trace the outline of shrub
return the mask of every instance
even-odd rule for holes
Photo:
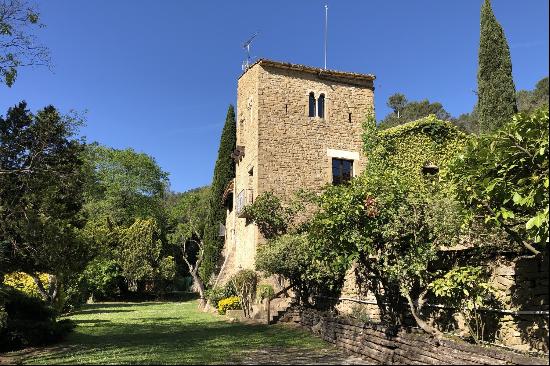
[[[239,297],[237,296],[231,296],[233,297],[225,298],[219,301],[218,306],[218,312],[221,316],[225,314],[227,310],[236,310],[241,309],[241,302]]]
[[[61,292],[62,300],[61,312],[68,312],[73,310],[77,308],[86,302],[90,294],[88,287],[88,284],[83,274],[79,273],[80,274],[75,274],[66,279],[63,287]]]
[[[69,330],[73,328],[73,322],[66,320],[57,322],[55,319],[55,311],[40,300],[15,289],[11,287],[2,287],[0,290],[0,309],[4,309],[0,314],[4,324],[0,329],[0,351],[8,351],[26,347],[43,345],[60,340]]]
[[[11,272],[13,273],[6,274],[3,281],[4,285],[12,287],[20,291],[29,296],[37,298],[41,298],[38,288],[31,276],[23,272]],[[49,283],[49,275],[45,273],[40,273],[39,277],[42,283],[47,284]],[[46,291],[49,289],[46,287]]]
[[[117,296],[119,293],[118,283],[122,277],[122,270],[115,260],[111,260],[99,258],[93,260],[89,263],[84,271],[84,277],[90,292],[95,299],[108,299]]]
[[[224,286],[216,286],[206,291],[206,297],[210,302],[213,306],[217,308],[220,301],[225,298],[231,297],[236,295],[235,289],[230,282]]]
[[[255,271],[247,269],[244,269],[237,272],[230,280],[236,292],[240,299],[242,308],[246,317],[250,317],[251,304],[254,299],[256,291],[257,279],[257,275]]]
[[[268,284],[262,284],[258,286],[257,291],[256,297],[260,302],[266,299],[270,298],[275,294],[274,290],[272,286]]]

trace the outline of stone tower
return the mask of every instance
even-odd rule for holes
[[[224,199],[228,209],[224,254],[225,261],[217,281],[223,283],[229,275],[242,268],[254,268],[254,261],[257,245],[262,239],[257,227],[242,217],[242,209],[262,193],[270,191],[284,200],[290,198],[298,189],[319,190],[325,185],[344,181],[360,173],[364,165],[364,157],[362,153],[362,123],[369,111],[374,111],[373,98],[374,94],[373,75],[334,71],[305,66],[260,59],[245,71],[238,80],[237,101],[237,148],[233,155],[236,162],[236,177],[227,189]]]

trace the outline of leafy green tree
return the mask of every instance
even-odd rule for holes
[[[484,323],[480,311],[481,307],[486,307],[493,301],[495,290],[489,282],[489,272],[486,267],[478,266],[457,266],[446,273],[441,277],[435,280],[428,285],[429,289],[439,299],[443,300],[444,304],[457,309],[464,319],[471,335],[476,343],[482,340],[484,332]]]
[[[121,266],[122,274],[131,282],[135,283],[138,287],[143,281],[148,280],[156,281],[173,279],[175,272],[174,258],[164,254],[160,228],[154,219],[150,218],[148,219],[138,219],[129,227],[123,230],[123,242],[119,249],[120,253],[118,260]]]
[[[517,96],[518,107],[519,111],[524,112],[532,112],[538,109],[549,105],[549,79],[550,78],[546,77],[538,81],[534,90],[522,90],[518,91]]]
[[[94,173],[89,177],[86,192],[86,209],[92,219],[102,218],[110,221],[112,225],[130,226],[138,218],[153,217],[163,222],[163,198],[168,182],[168,174],[160,168],[154,158],[144,153],[139,153],[130,148],[122,150],[101,146],[97,144],[92,144],[87,147],[87,161]]]
[[[481,23],[478,68],[478,103],[479,121],[482,131],[489,132],[499,128],[507,120],[517,113],[516,92],[512,74],[512,66],[509,47],[502,28],[496,19],[491,6],[490,0],[485,0],[481,10]]]
[[[247,205],[244,210],[244,213],[252,223],[256,224],[263,237],[267,239],[272,239],[276,237],[287,233],[297,212],[297,210],[292,207],[283,206],[283,204],[279,197],[275,196],[272,192],[267,192],[257,197],[253,204]]]
[[[119,282],[122,277],[120,265],[113,259],[106,259],[98,257],[88,263],[83,273],[86,284],[88,290],[95,300],[110,299],[119,294]]]
[[[222,132],[218,154],[218,158],[215,165],[213,179],[211,187],[210,207],[207,221],[207,225],[204,238],[204,260],[200,269],[201,278],[206,282],[215,271],[218,264],[223,246],[223,237],[219,237],[219,224],[225,225],[226,213],[226,209],[222,203],[222,199],[223,193],[227,185],[235,176],[235,164],[231,156],[236,147],[236,127],[234,107],[231,104],[228,108],[225,124]]]
[[[490,135],[483,135],[471,140],[465,152],[458,157],[451,166],[450,177],[457,187],[460,199],[465,205],[484,217],[486,223],[503,229],[514,242],[536,255],[548,242],[548,192],[549,182],[548,147],[549,143],[548,122],[548,108],[542,108],[530,114],[517,114],[504,127]]]
[[[208,214],[210,198],[210,191],[209,186],[182,193],[169,209],[169,217],[172,222],[173,229],[168,233],[168,240],[170,244],[176,247],[187,267],[197,289],[200,297],[200,307],[204,306],[206,302],[205,297],[205,284],[199,275],[198,271],[204,258],[204,238],[206,226],[206,219]]]
[[[64,278],[82,267],[87,259],[88,247],[79,232],[85,222],[81,211],[84,201],[83,187],[86,175],[83,159],[84,143],[74,137],[80,122],[73,117],[62,116],[53,106],[49,106],[33,114],[28,111],[25,102],[8,110],[6,118],[0,117],[0,246],[4,247],[4,260],[0,265],[3,271],[22,271],[32,276],[45,300],[52,302],[56,300],[59,293],[59,284],[63,284]],[[38,275],[39,271],[50,274],[50,283],[48,292]]]
[[[408,103],[408,101],[404,94],[399,93],[395,93],[388,98],[387,106],[392,109],[397,116],[398,120],[400,118],[401,112],[406,106]]]
[[[168,280],[160,274],[158,267],[165,262],[161,260],[169,254],[165,236],[167,222],[163,198],[168,184],[168,174],[163,171],[151,156],[128,149],[120,150],[93,144],[86,149],[86,164],[90,173],[87,177],[86,183],[84,209],[88,218],[83,234],[93,245],[93,253],[98,263],[110,263],[109,270],[98,265],[87,268],[85,275],[90,277],[91,284],[101,285],[99,278],[106,273],[112,274],[112,278],[103,282],[106,287],[95,286],[95,292],[100,296],[113,295],[126,290],[125,282],[140,286],[147,280],[152,280],[159,284]],[[128,240],[128,234],[142,229],[156,238],[143,238],[144,242],[136,239]],[[156,252],[151,252],[145,257],[146,250],[160,251],[160,257],[155,257]],[[114,268],[121,273],[125,281],[119,281],[119,274],[114,273]],[[116,282],[119,289],[113,289],[111,285]]]
[[[427,100],[409,102],[403,94],[397,93],[389,97],[387,104],[394,112],[389,114],[380,122],[379,127],[381,129],[386,129],[417,120],[430,115],[434,115],[441,120],[450,120],[451,118],[450,114],[445,110],[441,103],[437,102],[432,103]]]
[[[5,83],[9,88],[15,82],[19,68],[29,66],[49,66],[50,62],[48,49],[38,43],[32,32],[32,28],[40,28],[39,15],[35,6],[30,4],[24,0],[0,0],[0,83]]]

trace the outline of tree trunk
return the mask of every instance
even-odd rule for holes
[[[419,313],[422,307],[423,303],[423,299],[420,298],[418,302],[419,306],[417,307],[414,303],[411,297],[409,292],[405,292],[404,295],[407,300],[411,312],[418,326],[427,333],[433,336],[438,340],[443,337],[443,333],[438,330],[430,325],[424,320],[421,318]]]
[[[202,309],[204,308],[206,304],[205,291],[205,287],[204,283],[200,277],[197,273],[197,272],[196,268],[195,270],[190,272],[191,275],[193,279],[194,285],[198,290],[199,294],[199,308]]]
[[[38,291],[42,297],[44,301],[50,304],[54,303],[57,297],[58,293],[58,283],[56,275],[49,275],[49,289],[47,290],[37,274],[33,273],[28,274],[33,280],[37,287]]]

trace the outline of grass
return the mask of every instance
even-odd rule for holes
[[[120,364],[124,363],[157,364],[211,364],[238,363],[246,353],[267,349],[298,348],[304,351],[326,348],[326,343],[304,331],[283,325],[248,325],[237,323],[228,323],[221,317],[197,310],[197,301],[181,302],[111,303],[90,304],[68,316],[78,325],[62,344],[40,350],[17,352],[8,355],[22,363],[35,364]]]

